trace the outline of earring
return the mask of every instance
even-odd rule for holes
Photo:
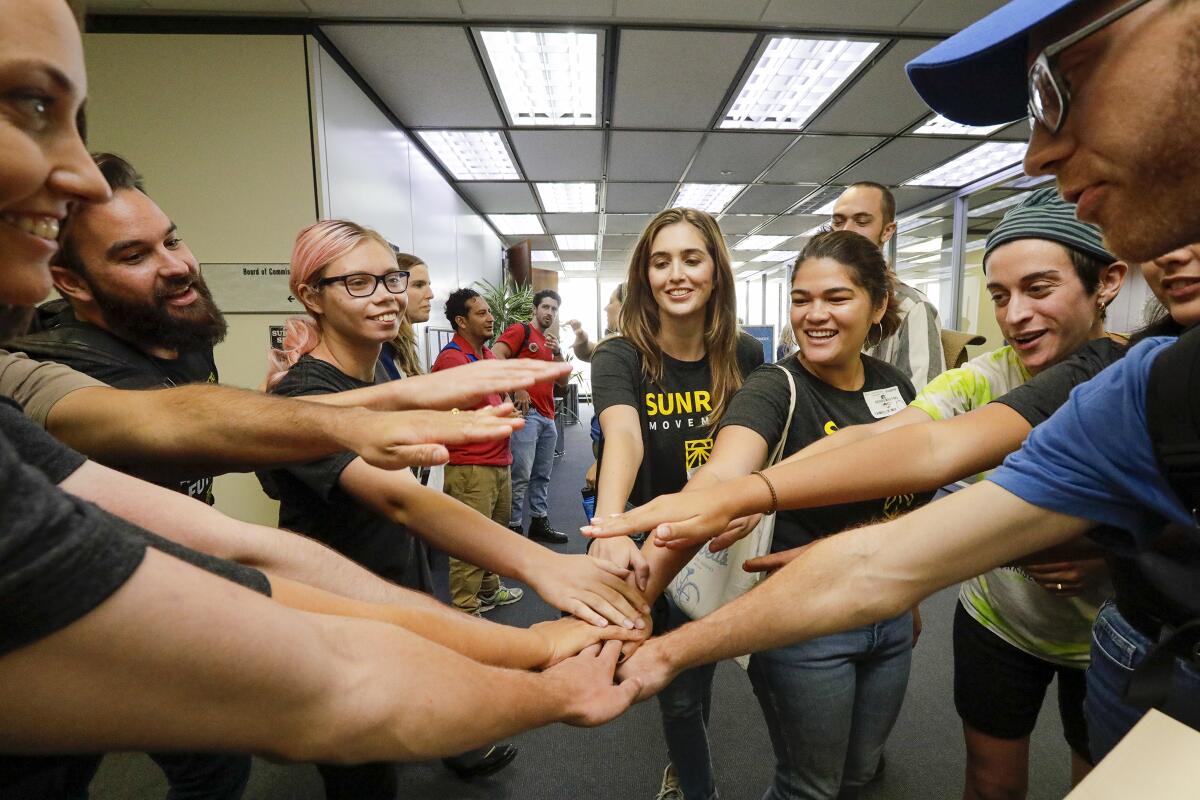
[[[878,347],[881,343],[884,337],[881,322],[877,322],[872,325],[872,329],[877,325],[879,329],[879,335],[877,340],[873,343],[870,342],[870,336],[868,336],[868,347],[873,348]]]

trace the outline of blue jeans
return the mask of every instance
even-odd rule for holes
[[[521,526],[524,501],[528,489],[531,516],[544,517],[548,516],[548,487],[554,464],[554,452],[557,439],[557,432],[554,420],[544,416],[531,407],[530,411],[526,414],[524,427],[514,432],[510,440],[513,458],[512,469],[512,492],[510,526]]]
[[[711,800],[717,797],[707,731],[712,699],[712,685],[716,664],[708,664],[683,671],[657,694],[668,752],[686,800]],[[667,621],[661,633],[677,628],[692,620],[664,595],[663,599],[669,606]]]
[[[844,790],[863,786],[874,777],[887,738],[899,714],[906,689],[911,663],[912,629],[911,612],[886,621],[752,655],[748,672],[765,717],[776,758],[774,782],[764,795],[764,800],[795,800],[814,798],[835,798]]]
[[[1088,726],[1089,743],[1093,762],[1099,762],[1129,731],[1145,713],[1145,709],[1128,705],[1122,698],[1133,671],[1145,658],[1152,643],[1123,617],[1112,602],[1103,606],[1093,627],[1091,662],[1087,672],[1087,692],[1084,703],[1084,711]],[[1177,659],[1172,681],[1172,690],[1167,702],[1160,711],[1194,728],[1200,729],[1200,667]]]

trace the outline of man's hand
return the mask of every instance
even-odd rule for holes
[[[597,627],[575,618],[562,618],[551,621],[543,622],[532,625],[530,630],[538,634],[546,644],[547,659],[539,668],[546,669],[592,645],[611,639],[625,642],[639,640],[648,635],[641,630],[631,630],[616,626]]]
[[[485,401],[488,395],[506,393],[525,389],[539,383],[555,380],[571,372],[569,364],[516,358],[510,359],[487,359],[425,375],[414,376],[388,384],[407,400],[419,403],[422,408],[449,410],[455,408],[471,408]]]
[[[554,333],[546,332],[544,336],[548,348],[553,355],[558,356],[562,355],[558,338]]]
[[[561,721],[571,725],[589,727],[600,725],[623,713],[638,696],[642,685],[637,678],[625,679],[614,686],[615,672],[621,644],[616,641],[610,641],[602,645],[591,645],[576,656],[563,661],[543,673],[563,702]]]
[[[541,598],[551,605],[596,626],[605,626],[610,622],[628,629],[635,629],[643,625],[642,615],[649,612],[649,605],[634,586],[627,582],[629,570],[609,561],[585,555],[558,554],[545,550],[541,559],[522,577]]]
[[[728,493],[717,491],[700,492],[692,491],[660,496],[643,505],[619,515],[593,518],[592,525],[581,528],[583,535],[594,538],[620,537],[645,530],[651,531],[656,544],[677,549],[697,546],[726,531],[734,517],[734,512],[730,510]]]
[[[448,451],[443,445],[457,445],[509,437],[514,429],[523,426],[523,420],[511,416],[511,406],[503,405],[472,412],[411,411],[389,412],[360,411],[346,424],[343,437],[348,447],[370,464],[383,469],[397,469],[410,466],[429,466],[448,461]]]
[[[635,702],[640,702],[658,693],[674,678],[676,673],[672,669],[663,654],[662,637],[648,641],[619,666],[616,677],[623,681],[636,681],[640,686]]]
[[[632,582],[637,589],[643,591],[647,588],[650,570],[649,565],[636,543],[627,536],[596,540],[591,546],[588,553],[594,558],[602,560],[626,570],[627,574],[632,571]]]
[[[1043,589],[1059,597],[1071,597],[1079,594],[1106,569],[1106,562],[1102,559],[1090,559],[1085,560],[1029,565],[1022,568]]]
[[[528,391],[520,389],[513,394],[513,405],[517,414],[524,416],[529,412],[531,400]]]

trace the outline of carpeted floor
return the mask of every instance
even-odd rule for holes
[[[467,800],[601,798],[654,799],[666,759],[656,703],[651,701],[635,707],[604,728],[585,730],[556,725],[513,738],[521,751],[513,764],[492,778],[464,784],[436,762],[399,766],[404,800],[463,798]],[[923,603],[924,631],[917,647],[905,705],[888,744],[886,773],[862,795],[865,800],[951,798],[961,796],[964,755],[960,726],[952,701],[951,623],[957,590],[951,587]],[[723,800],[757,800],[768,785],[773,766],[770,744],[745,672],[729,661],[719,666],[714,688],[712,744],[719,789]],[[581,405],[582,424],[566,427],[566,456],[557,462],[551,490],[551,522],[573,536],[563,551],[582,552],[585,543],[576,528],[584,521],[578,493],[591,458],[588,428],[590,408]],[[1033,737],[1029,799],[1062,798],[1069,789],[1068,749],[1063,741],[1054,694],[1050,694]],[[157,768],[143,754],[109,756],[91,787],[95,800],[139,800],[165,797],[166,784]],[[257,758],[245,800],[316,800],[323,797],[320,781],[312,766],[272,764]],[[529,591],[521,602],[495,611],[490,618],[508,624],[525,625],[558,615]]]

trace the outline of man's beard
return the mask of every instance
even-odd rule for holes
[[[151,302],[132,302],[91,285],[90,290],[108,328],[114,335],[144,347],[156,347],[179,351],[186,351],[209,348],[224,340],[227,330],[227,324],[202,278],[198,275],[169,282],[157,289]],[[197,291],[198,299],[185,309],[187,316],[173,315],[166,301],[166,297],[189,285]]]

